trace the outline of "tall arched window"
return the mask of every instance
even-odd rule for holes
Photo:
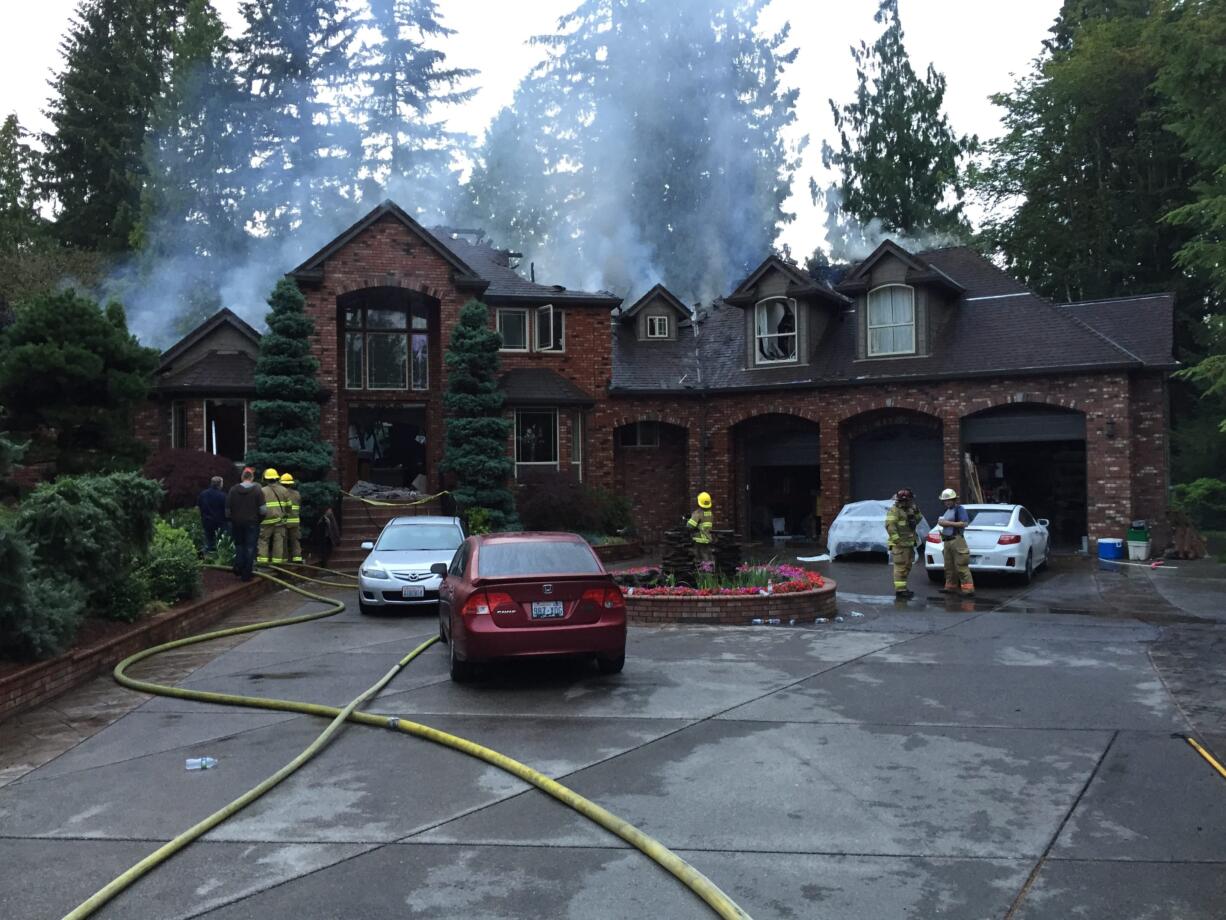
[[[893,284],[879,287],[869,292],[867,325],[868,333],[867,353],[869,357],[914,354],[916,350],[914,291],[910,286]]]
[[[797,323],[795,302],[786,298],[771,298],[757,303],[755,307],[755,364],[793,362],[797,360]]]

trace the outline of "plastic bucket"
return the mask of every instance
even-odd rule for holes
[[[1151,548],[1151,544],[1149,540],[1141,541],[1128,540],[1128,556],[1130,560],[1146,561],[1149,557]]]
[[[1116,538],[1101,538],[1097,541],[1098,551],[1098,556],[1100,559],[1117,560],[1124,558],[1124,540]]]

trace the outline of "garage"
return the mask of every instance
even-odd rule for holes
[[[851,439],[850,461],[851,465],[851,501],[891,498],[898,489],[906,487],[914,491],[918,505],[930,524],[938,518],[941,506],[938,497],[945,485],[943,481],[943,446],[939,423],[935,425],[908,422],[882,425]]]
[[[990,410],[962,419],[962,445],[974,464],[985,500],[1023,504],[1036,517],[1049,519],[1052,545],[1063,549],[1079,549],[1088,530],[1087,466],[1085,415],[1077,411],[1038,405],[1017,405]]]
[[[821,522],[818,504],[820,493],[820,446],[819,427],[814,423],[800,418],[783,415],[764,415],[749,420],[736,427],[744,471],[741,492],[745,495],[748,530],[752,539],[769,540],[786,537],[814,541],[820,532]]]

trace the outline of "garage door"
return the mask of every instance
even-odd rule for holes
[[[1005,407],[966,418],[962,421],[962,444],[974,444],[1065,441],[1084,440],[1086,436],[1085,416],[1079,412],[1039,406]]]
[[[911,487],[914,491],[920,508],[930,523],[938,518],[941,506],[937,496],[944,487],[943,472],[942,442],[939,434],[929,429],[917,426],[898,425],[877,429],[853,440],[851,448],[851,500],[883,499],[890,497],[901,487]]]

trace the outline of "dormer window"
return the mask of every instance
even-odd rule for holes
[[[651,315],[646,318],[647,338],[652,339],[666,339],[670,337],[669,321],[670,317],[662,315]]]
[[[797,358],[797,321],[795,300],[777,297],[761,301],[755,305],[755,364],[766,364],[795,362]]]
[[[912,355],[916,350],[914,290],[910,286],[893,284],[876,288],[869,293],[867,325],[868,332],[867,355],[873,357]]]

